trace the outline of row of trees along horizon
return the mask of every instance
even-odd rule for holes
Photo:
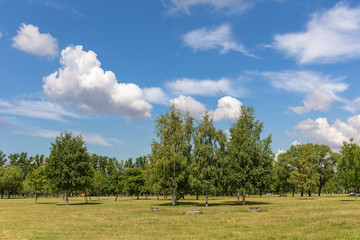
[[[245,195],[266,193],[293,194],[299,192],[306,197],[315,191],[319,195],[324,192],[357,192],[360,184],[360,147],[352,139],[348,142],[344,142],[339,153],[332,151],[329,146],[309,143],[294,145],[275,159],[271,147],[271,135],[261,139],[264,124],[255,118],[254,108],[242,106],[239,117],[229,130],[229,136],[219,129],[215,128],[212,116],[207,111],[198,122],[188,114],[184,114],[173,105],[167,112],[156,119],[156,137],[151,144],[152,150],[150,155],[124,161],[119,161],[115,158],[88,153],[86,145],[81,135],[75,136],[67,132],[61,133],[51,145],[48,158],[43,155],[29,156],[26,152],[6,155],[0,150],[0,196],[35,196],[36,203],[39,195],[63,195],[68,205],[68,197],[84,193],[90,196],[114,195],[116,201],[119,196],[143,196],[154,195],[172,198],[172,205],[176,205],[177,200],[188,195],[205,195],[205,205],[208,206],[208,195],[237,196],[237,202],[242,195],[242,204],[245,204]]]

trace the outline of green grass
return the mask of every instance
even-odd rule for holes
[[[306,200],[299,197],[253,196],[247,198],[247,205],[243,206],[237,204],[236,197],[213,197],[209,199],[209,207],[204,207],[204,199],[196,200],[192,197],[179,201],[177,206],[170,206],[171,200],[153,198],[136,200],[130,197],[120,198],[116,203],[113,197],[94,198],[88,204],[84,204],[84,200],[78,197],[70,198],[70,206],[65,206],[62,198],[39,198],[38,204],[34,204],[34,199],[0,199],[0,239],[7,239],[360,239],[360,201],[355,202],[353,198],[343,196],[328,196],[312,197]],[[191,209],[200,209],[204,213],[199,215],[186,215],[185,212]],[[249,207],[261,207],[260,212],[250,212]],[[151,211],[149,206],[158,207],[159,211]]]

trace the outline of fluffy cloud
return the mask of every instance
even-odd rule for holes
[[[29,101],[23,100],[10,102],[6,101],[0,99],[0,113],[30,117],[35,118],[63,121],[65,117],[69,117],[78,118],[77,115],[64,109],[61,105],[49,102],[43,101]]]
[[[221,54],[225,54],[231,51],[235,51],[240,52],[245,55],[252,57],[256,57],[255,55],[251,54],[246,50],[242,44],[236,42],[231,31],[231,27],[227,24],[223,24],[216,28],[210,29],[205,28],[205,27],[191,31],[184,35],[183,38],[185,45],[195,50],[205,51],[213,49],[219,49]]]
[[[360,141],[360,114],[349,118],[344,122],[338,119],[332,124],[329,124],[327,118],[319,118],[315,120],[309,119],[303,121],[298,124],[294,128],[296,132],[289,135],[293,136],[304,137],[312,139],[315,143],[320,144],[325,144],[337,149],[343,144],[343,141],[347,141],[353,137],[358,144]]]
[[[207,108],[206,109],[205,105],[199,102],[193,98],[189,96],[185,96],[181,95],[180,96],[176,98],[171,100],[170,103],[175,105],[177,107],[182,111],[185,112],[189,112],[190,115],[197,118],[203,113],[205,112]]]
[[[290,107],[289,108],[298,114],[306,113],[315,110],[325,111],[329,110],[331,104],[334,100],[342,102],[348,105],[346,109],[351,110],[350,106],[348,101],[338,96],[338,93],[345,91],[349,86],[343,82],[344,77],[334,79],[329,76],[325,76],[311,71],[286,71],[282,72],[265,72],[261,74],[269,80],[272,86],[291,92],[306,94],[306,95],[303,101],[304,106]]]
[[[0,34],[0,40],[3,36],[3,35],[1,31]]]
[[[238,100],[232,97],[228,96],[218,99],[218,103],[217,108],[215,111],[211,111],[214,117],[214,121],[229,120],[237,120],[241,112],[240,110],[242,103]]]
[[[295,58],[300,64],[313,63],[331,63],[353,58],[360,58],[360,7],[354,8],[350,8],[346,3],[341,2],[333,8],[323,12],[313,14],[311,20],[307,23],[307,28],[305,32],[291,33],[275,35],[274,40],[273,47],[284,52],[287,56]]]
[[[232,13],[241,13],[252,7],[254,3],[254,1],[242,0],[169,0],[167,5],[168,7],[168,13],[172,14],[180,12],[182,12],[189,15],[191,14],[191,8],[197,5],[206,5],[210,6],[216,10],[219,11],[223,10],[224,11]]]
[[[328,111],[330,107],[330,105],[333,101],[333,99],[331,95],[319,89],[315,89],[315,90],[308,94],[303,101],[304,105],[305,106],[289,107],[289,108],[298,114],[302,114],[310,112],[312,110],[324,111]]]
[[[244,91],[235,87],[230,79],[222,78],[218,80],[200,80],[194,79],[184,78],[182,79],[178,79],[172,82],[167,82],[166,86],[173,94],[178,95],[182,94],[183,95],[189,95],[210,96],[214,96],[222,94],[230,95],[235,96],[241,95]]]
[[[62,66],[59,70],[43,78],[44,82],[43,88],[45,93],[52,99],[64,103],[79,103],[77,106],[85,112],[99,114],[105,113],[120,114],[130,117],[145,118],[151,118],[150,112],[152,107],[145,99],[143,91],[137,85],[129,83],[118,83],[114,73],[110,71],[105,71],[101,68],[101,64],[96,55],[93,51],[83,51],[83,46],[71,46],[62,50],[60,62]]]
[[[145,88],[143,89],[144,97],[147,101],[154,103],[162,104],[167,105],[169,101],[169,96],[165,93],[164,93],[162,89],[157,87],[154,87],[150,88]]]
[[[58,53],[58,48],[57,39],[53,37],[48,33],[40,33],[38,27],[30,24],[27,25],[23,23],[18,31],[16,36],[12,38],[13,42],[12,45],[13,47],[31,54],[42,56],[48,56],[55,57]]]

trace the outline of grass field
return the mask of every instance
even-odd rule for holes
[[[299,197],[257,196],[248,197],[246,206],[237,205],[235,197],[214,197],[209,199],[210,207],[203,207],[204,199],[196,200],[190,197],[180,201],[178,206],[170,206],[171,200],[153,198],[136,200],[130,197],[120,198],[116,203],[113,197],[94,198],[88,204],[84,204],[84,200],[78,197],[70,198],[70,206],[65,206],[62,198],[39,198],[38,204],[34,204],[34,199],[0,199],[0,238],[5,239],[360,239],[360,201],[356,202],[351,197],[325,195],[321,197],[312,197],[306,200]],[[199,209],[204,212],[199,215],[186,215],[185,212],[191,209]],[[261,207],[260,212],[250,212],[249,207]],[[150,206],[159,207],[159,211],[151,211]]]

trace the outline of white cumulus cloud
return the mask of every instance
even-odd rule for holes
[[[13,47],[31,54],[42,56],[48,56],[53,57],[58,54],[58,48],[57,39],[52,36],[51,34],[47,33],[40,33],[38,27],[33,25],[29,24],[28,25],[23,23],[18,31],[16,36],[12,38],[13,42],[12,45]]]
[[[101,114],[105,113],[120,114],[130,117],[145,118],[151,118],[150,112],[152,107],[145,99],[144,93],[137,85],[130,83],[119,83],[112,71],[105,71],[101,68],[101,64],[96,55],[93,51],[84,51],[82,46],[70,46],[62,50],[60,62],[61,66],[59,70],[43,78],[44,82],[43,88],[45,93],[53,100],[63,103],[78,103],[77,107],[81,109],[86,113]]]
[[[3,36],[3,33],[1,31],[0,34],[0,40]]]
[[[205,51],[214,49],[219,50],[221,54],[225,54],[231,51],[235,51],[240,52],[244,55],[257,58],[256,56],[248,52],[242,44],[237,42],[234,37],[232,33],[231,28],[229,24],[223,24],[218,27],[210,29],[205,27],[191,31],[187,33],[183,36],[183,40],[186,46],[190,47],[195,51],[199,50],[201,51]]]
[[[240,116],[242,103],[238,100],[235,98],[228,96],[218,99],[218,103],[217,108],[215,111],[211,111],[214,117],[215,122],[223,120],[236,120]]]
[[[333,124],[329,124],[327,118],[308,119],[301,122],[293,128],[297,131],[296,132],[288,134],[294,137],[305,137],[311,139],[318,144],[325,144],[335,149],[337,149],[342,145],[344,141],[348,141],[350,138],[354,138],[357,143],[360,143],[360,115],[356,115],[348,118],[346,122],[337,119]]]
[[[147,101],[154,103],[162,104],[167,105],[169,101],[169,96],[160,88],[156,87],[153,87],[149,88],[145,88],[143,89],[144,97]]]
[[[180,95],[180,96],[171,100],[170,103],[175,105],[178,108],[185,113],[188,112],[192,116],[198,118],[201,114],[205,112],[206,110],[207,109],[205,105],[199,102],[195,99],[193,97]]]
[[[231,13],[241,13],[247,10],[253,6],[255,1],[243,0],[168,0],[167,2],[166,0],[169,15],[170,14],[172,14],[180,12],[190,15],[191,13],[191,9],[196,6],[198,5],[209,6],[216,10],[217,11],[223,11]]]
[[[273,47],[284,52],[287,56],[295,58],[300,64],[313,63],[332,63],[349,59],[360,57],[360,7],[351,8],[344,2],[340,2],[331,9],[321,12],[314,13],[311,18],[306,27],[306,31],[300,32],[275,35],[274,40]]]
[[[209,80],[211,79],[202,80],[186,78],[178,79],[174,81],[166,83],[166,87],[175,95],[189,95],[210,96],[214,96],[222,94],[236,96],[243,95],[244,90],[239,88],[234,85],[232,80],[226,78],[222,78],[218,80]]]
[[[345,77],[337,78],[332,78],[329,76],[310,71],[285,71],[281,72],[265,72],[261,74],[269,80],[272,86],[281,89],[291,92],[305,94],[305,97],[303,101],[304,106],[288,107],[297,114],[301,114],[309,112],[313,110],[326,111],[330,109],[330,104],[334,101],[339,101],[345,103],[346,105],[345,109],[352,110],[350,102],[338,96],[338,94],[348,89],[348,84],[342,81],[346,78]]]

